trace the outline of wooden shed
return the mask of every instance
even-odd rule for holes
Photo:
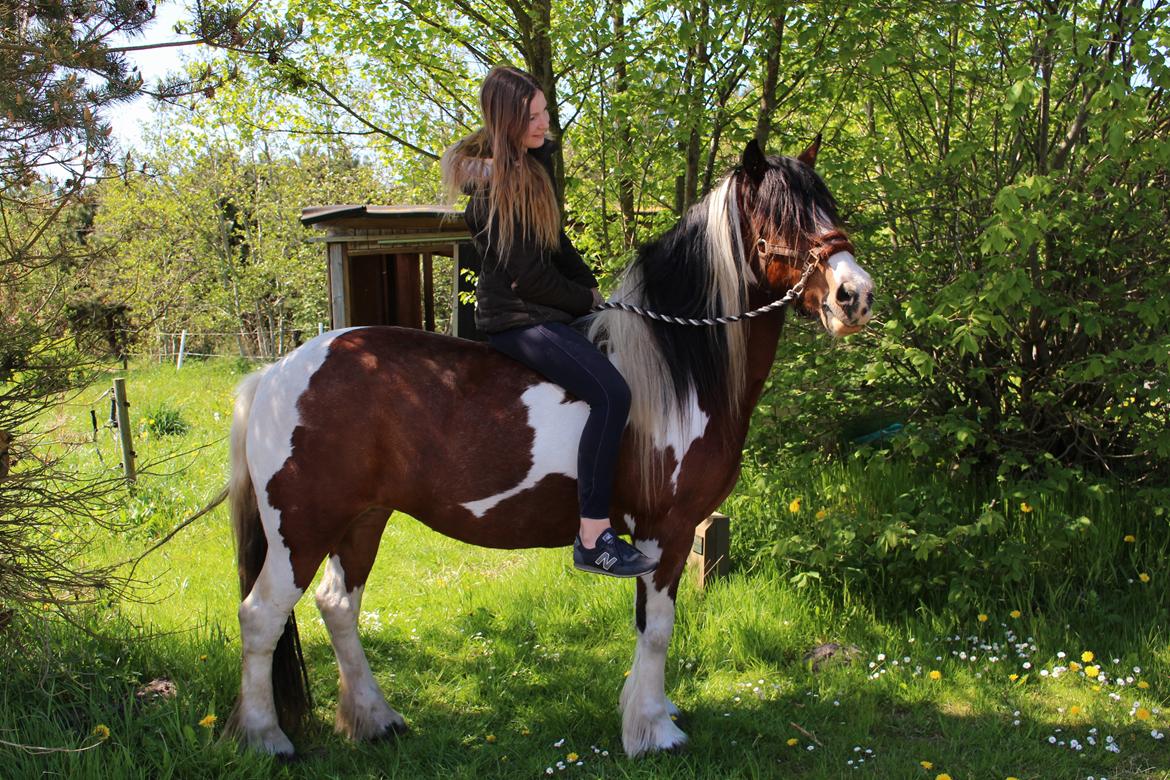
[[[332,328],[360,325],[398,325],[435,331],[435,256],[449,257],[454,262],[441,264],[451,276],[447,303],[451,314],[450,334],[462,337],[479,338],[474,326],[473,305],[460,302],[460,293],[473,289],[461,271],[468,269],[478,272],[479,262],[461,211],[444,206],[333,205],[303,208],[301,224],[325,229],[325,235],[309,239],[325,245]]]

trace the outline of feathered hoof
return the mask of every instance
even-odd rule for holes
[[[628,756],[632,758],[654,753],[682,753],[687,749],[688,737],[668,716],[664,716],[640,728],[636,727],[624,729],[623,738],[623,746]]]

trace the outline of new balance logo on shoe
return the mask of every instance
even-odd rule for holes
[[[608,552],[604,552],[596,559],[595,564],[601,566],[604,570],[609,571],[619,560]]]

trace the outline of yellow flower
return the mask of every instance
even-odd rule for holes
[[[1087,677],[1091,678],[1095,678],[1099,673],[1098,667],[1091,665],[1085,667],[1084,672]]]
[[[940,671],[936,670],[931,670],[928,675],[931,680],[940,680],[942,675]]]
[[[941,773],[936,776],[935,780],[952,780],[951,776],[946,773]]]
[[[989,619],[988,614],[980,613],[977,617],[978,621],[982,623],[986,623]]]
[[[1081,669],[1081,665],[1075,661],[1069,662],[1069,670],[1074,672]]]
[[[789,509],[790,513],[795,514],[800,512],[802,499],[798,497],[792,500],[789,505]]]
[[[1082,710],[1081,706],[1075,705],[1071,705],[1068,710],[1068,714],[1071,716],[1076,716],[1080,714]]]
[[[217,717],[213,714],[207,714],[204,718],[200,720],[198,725],[207,729],[213,728],[217,721]]]
[[[1014,776],[1010,776],[1005,779],[1007,780],[1020,780],[1016,777]]]
[[[795,738],[790,738],[785,742],[789,746],[795,746],[798,744],[798,740]]]
[[[1143,707],[1136,709],[1135,716],[1138,720],[1145,721],[1149,720],[1151,714],[1149,710]]]
[[[1085,663],[1089,663],[1093,661],[1095,657],[1094,652],[1085,650],[1081,655],[1081,660]]]
[[[206,662],[208,658],[209,657],[205,654],[201,655],[200,654],[199,661],[202,662]]]
[[[1010,613],[1010,617],[1014,619],[1019,619],[1022,615],[1021,610],[1012,610]]]
[[[827,510],[823,509],[817,511],[815,516],[818,521],[824,520],[827,516]]]
[[[1123,537],[1123,542],[1128,543],[1136,543],[1136,537],[1132,534],[1128,534]]]
[[[107,740],[110,736],[110,729],[104,724],[98,724],[93,728],[92,735],[102,740]]]
[[[1015,673],[1009,675],[1009,679],[1011,682],[1015,682],[1019,679],[1019,675]]]
[[[920,764],[923,768],[928,770],[933,768],[933,763],[927,760],[922,760],[924,761],[920,761]]]
[[[1148,583],[1150,580],[1150,574],[1143,572],[1138,575],[1139,580],[1143,583]]]
[[[1102,689],[1100,685],[1095,685],[1091,687],[1094,692],[1100,692]]]
[[[522,728],[520,734],[523,736],[529,736],[531,733],[529,729],[527,728]]]
[[[1147,689],[1150,687],[1148,682],[1142,680],[1137,683],[1137,687],[1140,689]]]
[[[1026,502],[1021,502],[1020,507],[1020,511],[1024,513],[1028,513],[1032,512],[1032,507]]]
[[[574,752],[570,752],[572,753],[567,754],[566,758],[568,762],[576,762],[580,756]]]
[[[488,734],[485,738],[486,742],[490,744],[495,742],[498,740],[494,734]]]

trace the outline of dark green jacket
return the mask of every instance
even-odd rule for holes
[[[502,259],[486,238],[499,234],[496,229],[489,230],[488,218],[489,206],[487,185],[482,183],[470,186],[470,199],[465,210],[465,218],[482,262],[476,290],[476,326],[479,331],[490,334],[522,326],[546,322],[569,322],[588,313],[592,307],[592,288],[597,286],[596,279],[562,229],[558,248],[551,250],[539,247],[531,236],[517,226],[513,231],[515,238],[507,257]],[[541,162],[552,177],[552,142],[547,141],[541,148],[528,151]]]

